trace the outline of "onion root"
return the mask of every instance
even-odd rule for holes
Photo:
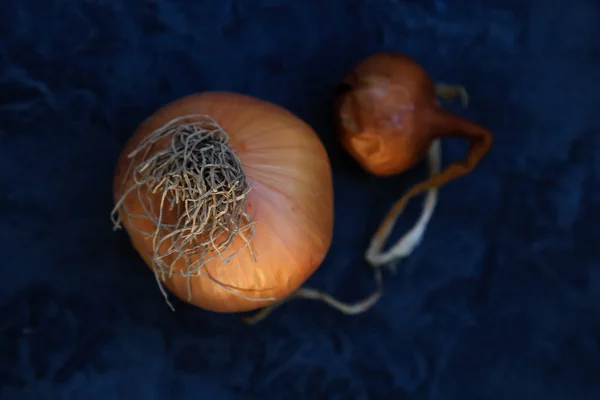
[[[152,267],[160,288],[169,306],[173,308],[161,283],[175,275],[186,276],[188,299],[192,296],[190,280],[194,276],[203,276],[236,295],[255,301],[274,300],[270,298],[251,298],[216,280],[202,267],[215,257],[220,257],[225,264],[246,247],[256,261],[252,245],[256,221],[246,212],[246,201],[250,188],[239,159],[228,145],[228,134],[208,115],[186,115],[172,120],[146,137],[129,156],[129,170],[124,175],[124,186],[133,168],[133,182],[129,187],[121,186],[121,195],[111,214],[115,229],[120,229],[123,216],[128,218],[130,227],[152,241]],[[127,206],[126,198],[131,195],[137,195],[143,214],[134,214]],[[154,229],[147,232],[136,226],[135,219],[144,219],[151,222]],[[231,246],[236,236],[242,238],[245,245],[232,251]],[[185,267],[174,267],[181,264],[182,259]]]

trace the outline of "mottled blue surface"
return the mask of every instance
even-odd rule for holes
[[[456,400],[600,399],[600,4],[594,0],[521,1],[281,0],[3,0],[0,5],[0,396],[1,400],[96,399],[190,400],[195,399],[413,399]],[[364,296],[373,286],[361,253],[388,206],[425,172],[423,166],[393,179],[376,179],[361,172],[343,156],[334,139],[331,118],[332,89],[358,59],[382,49],[407,52],[423,63],[435,79],[466,85],[472,100],[469,110],[454,110],[490,128],[495,136],[494,149],[474,173],[445,187],[425,240],[412,257],[398,266],[398,275],[386,275],[386,295],[366,316],[346,317],[320,304],[300,301],[287,304],[261,325],[246,328],[237,317],[211,314],[179,304],[175,314],[167,308],[150,273],[132,249],[124,233],[111,230],[111,181],[117,154],[138,123],[163,103],[193,91],[212,89],[240,91],[284,105],[314,126],[327,146],[333,163],[336,200],[335,239],[326,261],[309,283],[349,301]],[[445,161],[463,157],[464,143],[445,141]],[[417,218],[420,202],[413,202],[404,225]]]

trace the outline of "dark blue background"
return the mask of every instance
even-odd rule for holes
[[[78,1],[3,0],[0,5],[0,394],[2,400],[87,399],[180,399],[433,399],[437,400],[522,399],[599,399],[600,393],[600,7],[595,0],[520,1],[282,0],[82,0]],[[235,316],[215,315],[177,303],[178,312],[169,311],[148,270],[133,251],[124,232],[113,233],[110,222],[112,173],[119,151],[138,123],[163,103],[190,92],[212,89],[241,91],[285,106],[314,126],[325,142],[333,162],[336,202],[335,239],[326,261],[309,283],[348,301],[365,296],[373,287],[362,255],[371,235],[392,202],[426,173],[422,166],[396,178],[376,179],[358,170],[338,149],[331,122],[333,88],[356,61],[378,50],[398,50],[415,56],[436,79],[465,85],[472,96],[470,109],[450,108],[490,128],[495,136],[494,149],[473,174],[445,187],[423,244],[399,266],[397,275],[386,274],[386,295],[369,314],[349,318],[320,304],[298,301],[287,304],[260,325],[246,328]],[[464,156],[464,142],[444,141],[444,162]],[[417,217],[421,201],[415,201],[403,219],[405,227]]]

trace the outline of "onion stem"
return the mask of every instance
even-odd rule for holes
[[[365,256],[368,262],[374,267],[387,265],[409,256],[420,243],[437,204],[439,187],[433,186],[428,189],[421,215],[419,219],[412,229],[400,238],[387,252],[383,252],[383,247],[390,235],[393,227],[404,210],[409,199],[418,193],[415,187],[397,201],[386,216],[372,239]],[[441,83],[436,83],[435,89],[438,96],[448,100],[460,97],[463,107],[468,107],[469,96],[464,86]],[[441,139],[436,139],[431,144],[427,153],[429,176],[430,178],[441,173],[442,156]]]
[[[249,325],[253,325],[263,320],[277,308],[290,300],[301,298],[311,300],[316,300],[324,302],[333,308],[347,315],[357,315],[365,312],[375,305],[382,295],[383,291],[383,282],[380,268],[375,268],[374,272],[377,288],[372,294],[365,298],[354,303],[347,303],[339,301],[332,296],[316,289],[306,287],[302,287],[290,296],[258,311],[251,316],[243,317],[242,321]]]
[[[388,239],[396,222],[404,210],[404,207],[393,207],[383,220],[382,224],[376,233],[373,237],[365,255],[366,260],[374,267],[377,267],[394,262],[409,256],[420,243],[437,204],[438,194],[438,187],[432,187],[427,192],[421,215],[413,228],[401,237],[390,249],[385,252],[383,250],[383,246]],[[428,161],[429,177],[439,173],[441,169],[441,144],[439,139],[432,142],[428,152]],[[406,199],[404,206],[407,202],[408,198],[404,196],[401,200]]]

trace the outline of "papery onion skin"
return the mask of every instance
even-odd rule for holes
[[[186,115],[204,114],[214,119],[229,136],[230,149],[238,156],[251,189],[247,201],[247,211],[256,222],[256,230],[252,240],[256,261],[248,249],[241,250],[229,263],[223,264],[218,258],[209,261],[203,269],[217,281],[249,297],[275,299],[259,301],[247,299],[225,289],[203,276],[190,277],[191,298],[188,298],[187,278],[175,274],[164,281],[165,286],[180,299],[203,309],[216,312],[240,312],[258,309],[290,295],[314,273],[323,261],[331,244],[333,232],[333,188],[330,162],[325,148],[312,128],[300,119],[280,106],[249,96],[228,92],[203,92],[178,99],[159,109],[140,125],[125,146],[117,163],[114,184],[114,202],[118,202],[128,186],[132,184],[132,175],[128,170],[130,161],[127,157],[149,134],[175,118]],[[136,250],[148,265],[152,266],[152,244],[150,239],[135,231],[121,208],[119,216]],[[129,209],[141,212],[142,208],[135,194],[130,194],[125,201]],[[154,228],[152,221],[135,221],[135,227]],[[235,250],[244,245],[243,239],[236,238],[231,250]],[[185,268],[183,262],[178,262],[176,268]]]

